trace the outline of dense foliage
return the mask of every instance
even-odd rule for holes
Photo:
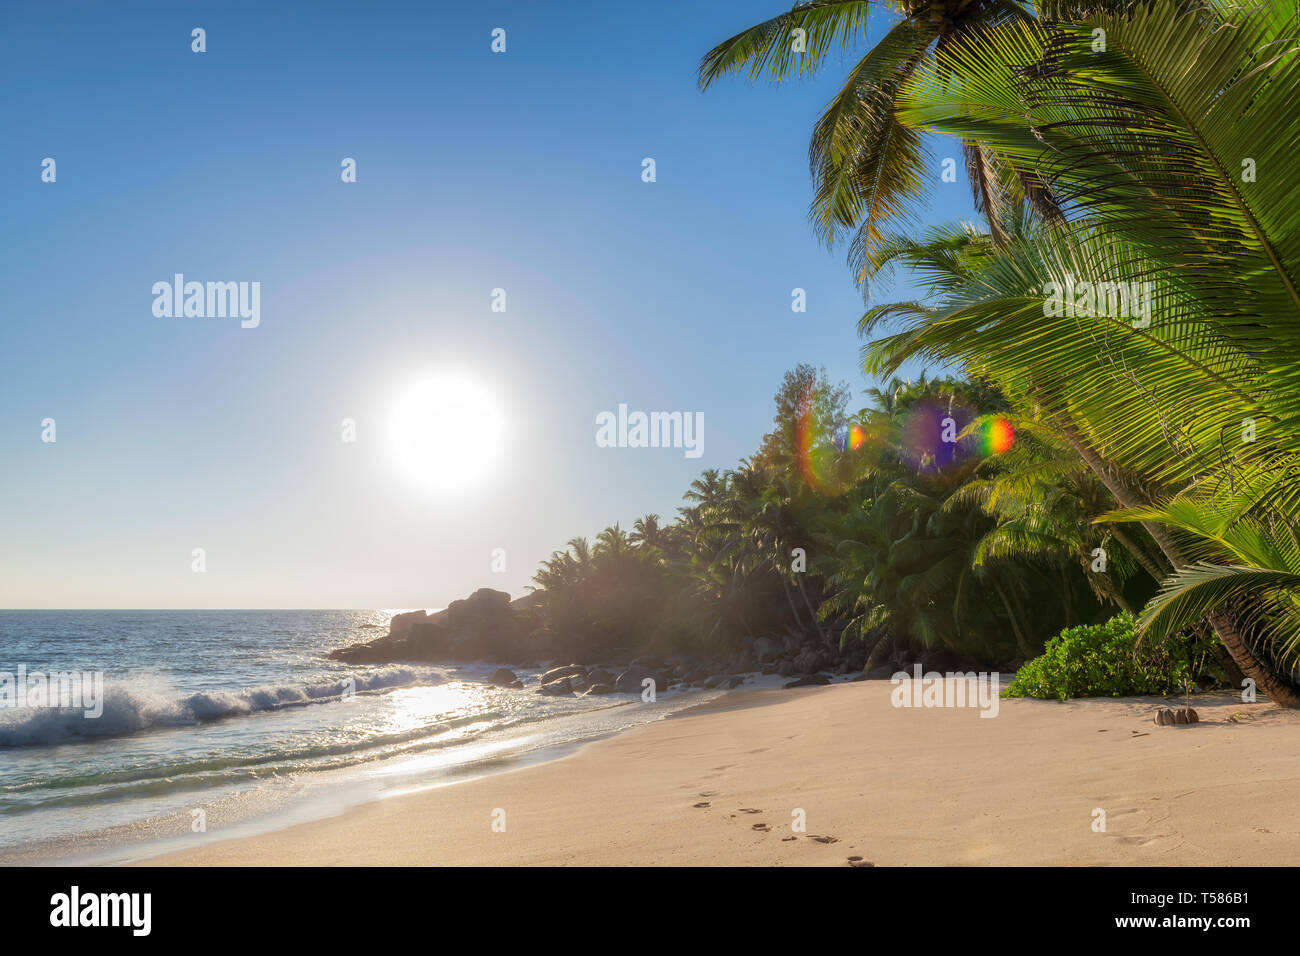
[[[1194,684],[1207,652],[1194,641],[1174,639],[1159,647],[1139,646],[1133,615],[1121,614],[1102,624],[1068,628],[1047,642],[1042,655],[1027,663],[1017,674],[1002,696],[1066,699],[1079,697],[1162,696],[1181,694]]]
[[[617,647],[656,650],[730,650],[745,638],[789,632],[843,652],[856,647],[867,670],[894,657],[912,658],[943,649],[961,660],[992,665],[1032,657],[1061,626],[1104,617],[1151,594],[1157,583],[1120,552],[1103,575],[1089,571],[1095,547],[1115,547],[1109,532],[1086,522],[1088,512],[1113,506],[1113,500],[1030,431],[1001,454],[986,448],[989,421],[1001,421],[1005,401],[997,391],[966,380],[924,378],[870,391],[871,405],[850,414],[848,388],[827,382],[824,372],[805,365],[788,372],[775,398],[774,426],[753,458],[724,473],[707,470],[688,490],[677,520],[665,524],[654,514],[638,520],[630,533],[615,524],[590,543],[577,538],[547,560],[534,578],[547,627],[576,654]],[[1151,549],[1140,529],[1128,539]]]
[[[782,626],[863,650],[867,669],[890,653],[941,648],[989,662],[1032,657],[1055,632],[1133,610],[1142,642],[1163,647],[1194,634],[1234,686],[1246,675],[1274,702],[1300,707],[1300,266],[1300,126],[1292,121],[1300,90],[1300,0],[807,0],[709,50],[699,67],[702,87],[735,72],[780,81],[809,75],[865,39],[870,12],[890,11],[894,23],[857,61],[812,132],[813,223],[825,241],[847,241],[854,274],[868,291],[890,270],[904,269],[928,286],[920,300],[872,305],[860,319],[865,371],[879,381],[918,361],[946,369],[945,378],[891,382],[873,393],[870,407],[847,415],[847,395],[804,366],[791,373],[779,393],[776,427],[750,462],[697,480],[679,519],[635,540],[613,527],[592,550],[576,541],[537,575],[555,620],[593,642],[653,640],[676,645],[720,645]],[[935,177],[926,150],[934,142],[960,151],[983,223],[912,228]],[[1071,632],[1052,653],[1089,646],[1091,632]]]
[[[1002,506],[1024,487],[997,478],[956,495],[1004,524],[1005,535],[974,553],[972,568],[997,559],[1023,570],[1040,536],[1105,534],[1162,587],[1140,610],[1138,629],[1153,642],[1192,630],[1213,632],[1226,673],[1249,676],[1274,702],[1300,707],[1300,372],[1300,200],[1300,127],[1292,121],[1300,90],[1300,2],[1294,0],[809,0],[714,47],[700,65],[702,86],[732,72],[783,80],[809,74],[865,38],[869,12],[889,10],[897,16],[890,30],[858,60],[812,133],[813,221],[826,239],[848,238],[854,271],[865,286],[892,264],[909,268],[931,284],[924,299],[873,306],[862,319],[867,373],[890,376],[911,360],[933,361],[1001,394],[1018,435],[1033,435],[1033,448],[1009,469],[1048,489],[1050,497],[1019,517]],[[908,230],[927,195],[926,142],[959,143],[983,223]],[[864,602],[886,598],[884,612],[910,632],[945,639],[934,605],[902,607],[913,591],[891,593],[873,564]],[[931,525],[956,553],[975,530]],[[1132,600],[1124,589],[1095,576],[1088,581],[1108,601]],[[947,496],[934,514],[951,519]]]

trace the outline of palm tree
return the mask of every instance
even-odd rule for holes
[[[649,514],[634,521],[634,528],[629,537],[630,544],[634,546],[649,549],[659,548],[664,541],[665,536],[660,524],[660,517],[656,514]]]
[[[1016,0],[895,0],[887,5],[877,0],[807,0],[718,44],[702,57],[698,83],[706,89],[721,76],[744,72],[754,81],[765,75],[774,83],[813,75],[833,49],[846,52],[866,35],[870,12],[889,6],[901,16],[883,37],[858,60],[814,127],[808,153],[815,191],[809,217],[823,240],[830,245],[851,234],[850,259],[861,279],[877,263],[887,227],[910,219],[927,193],[926,159],[919,126],[900,124],[895,114],[900,90],[919,70],[941,69],[950,44],[977,38],[989,27],[1032,20],[1027,4]],[[1000,211],[1008,199],[1027,198],[1047,216],[1058,216],[1057,205],[1045,183],[1034,172],[1009,169],[977,139],[961,136],[963,154],[977,209],[988,213],[996,242],[1001,242]]]
[[[1162,606],[1201,610],[1243,672],[1278,703],[1300,707],[1300,688],[1274,650],[1285,646],[1297,613],[1280,576],[1261,594],[1221,585],[1200,592],[1223,598],[1216,606],[1175,599],[1178,586],[1205,586],[1205,576],[1191,573],[1196,541],[1214,522],[1176,520],[1169,503],[1192,499],[1211,509],[1218,489],[1234,485],[1258,492],[1237,507],[1237,518],[1277,528],[1293,520],[1300,502],[1300,360],[1292,344],[1300,327],[1300,206],[1290,199],[1288,184],[1300,179],[1300,155],[1286,109],[1300,94],[1295,25],[1273,7],[1207,5],[1192,16],[1175,0],[1152,0],[1115,13],[1097,12],[1051,24],[1007,23],[948,46],[943,69],[917,68],[896,97],[899,122],[981,140],[1005,162],[1053,182],[1070,209],[1071,230],[1036,225],[968,270],[968,275],[928,310],[899,316],[902,329],[870,345],[868,366],[884,372],[917,355],[961,364],[1000,386],[1016,404],[1049,424],[1151,536],[1178,575]],[[1044,306],[1045,290],[1115,282],[1157,282],[1145,322],[1084,299],[1056,312]],[[1247,421],[1259,424],[1259,441],[1232,441]],[[1094,30],[1104,31],[1105,49],[1095,48]],[[1273,170],[1268,177],[1248,175],[1254,167]]]

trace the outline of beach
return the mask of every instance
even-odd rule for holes
[[[703,706],[590,743],[561,759],[360,805],[328,818],[240,839],[214,841],[140,862],[149,865],[331,865],[350,866],[587,865],[905,866],[914,865],[1290,865],[1300,848],[1293,798],[1300,773],[1294,758],[1300,738],[1300,715],[1263,702],[1247,704],[1228,694],[1193,697],[1199,724],[1158,728],[1151,718],[1164,699],[1004,700],[991,720],[974,707],[894,707],[888,680],[794,689],[734,692]]]

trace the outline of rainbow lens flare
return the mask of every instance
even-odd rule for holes
[[[1002,454],[1010,450],[1014,443],[1014,426],[1006,419],[1001,417],[985,421],[980,438],[980,452],[986,457],[992,455]]]

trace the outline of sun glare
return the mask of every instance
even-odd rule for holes
[[[416,483],[435,491],[453,491],[466,488],[483,479],[495,463],[503,440],[503,422],[490,396],[478,384],[461,377],[439,376],[421,381],[402,395],[394,411],[391,430],[393,452],[402,470]]]

